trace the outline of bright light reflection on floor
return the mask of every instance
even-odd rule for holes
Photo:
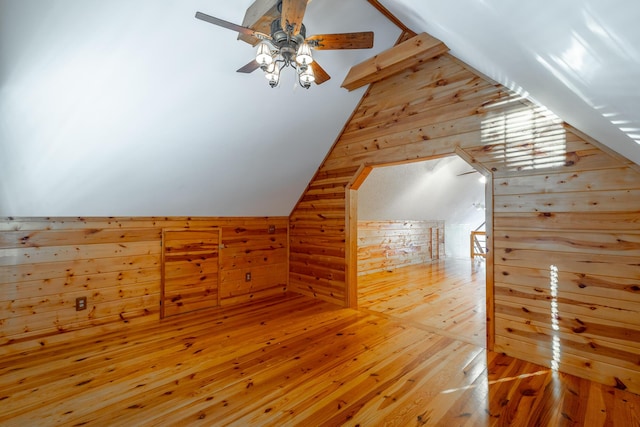
[[[523,374],[517,376],[513,376],[509,377],[496,379],[488,382],[489,385],[523,379],[535,376],[544,375],[548,374],[550,370],[542,370],[533,373]],[[463,391],[475,388],[480,385],[472,384],[467,386],[444,390],[440,394],[449,394],[461,391]]]

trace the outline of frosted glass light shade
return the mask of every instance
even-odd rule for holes
[[[307,87],[312,83],[315,81],[315,76],[311,67],[308,67],[308,68],[300,73],[300,80],[306,88]]]
[[[267,67],[265,71],[265,76],[269,81],[270,86],[273,87],[277,86],[279,82],[280,68],[274,63],[270,63]]]
[[[263,42],[259,44],[256,56],[256,60],[261,67],[266,66],[273,63],[273,57],[271,56],[271,52],[268,44]]]
[[[313,60],[310,47],[306,42],[299,46],[296,56],[296,62],[301,65],[307,65],[312,64]]]

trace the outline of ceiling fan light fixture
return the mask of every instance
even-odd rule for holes
[[[373,32],[344,33],[330,34],[317,34],[307,39],[306,26],[302,23],[307,3],[312,0],[289,0],[285,2],[281,0],[276,2],[278,6],[278,16],[273,16],[269,10],[261,17],[255,16],[254,26],[264,27],[265,20],[271,18],[270,34],[258,31],[248,26],[239,25],[196,11],[195,18],[239,33],[239,38],[255,46],[255,40],[259,41],[255,58],[236,71],[243,73],[250,73],[260,68],[268,79],[271,87],[279,86],[280,74],[282,69],[291,66],[296,72],[299,84],[308,89],[313,82],[320,84],[331,78],[314,59],[311,52],[312,49],[363,49],[373,47]]]
[[[268,66],[273,63],[273,58],[271,54],[271,50],[269,46],[266,42],[261,42],[258,47],[256,58],[256,62],[263,68]]]
[[[280,77],[280,69],[276,63],[274,62],[273,62],[267,66],[265,70],[265,76],[269,81],[270,86],[273,88],[277,86],[278,86]]]
[[[300,84],[305,88],[308,89],[315,80],[315,76],[311,67],[306,67],[299,75]]]
[[[296,62],[301,66],[307,66],[313,62],[313,59],[310,46],[307,42],[303,42],[299,47],[296,54]]]

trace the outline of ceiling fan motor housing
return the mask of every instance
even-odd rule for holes
[[[297,51],[298,47],[304,43],[306,36],[306,27],[302,24],[301,24],[299,33],[295,35],[291,34],[291,35],[284,31],[281,26],[281,19],[279,18],[273,20],[271,26],[271,35],[273,43],[282,51],[287,48],[292,49],[294,56]]]

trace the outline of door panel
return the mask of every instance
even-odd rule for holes
[[[219,261],[220,229],[194,230],[181,230],[164,229],[163,233],[162,292],[161,311],[162,317],[170,316],[219,305],[218,277]]]

